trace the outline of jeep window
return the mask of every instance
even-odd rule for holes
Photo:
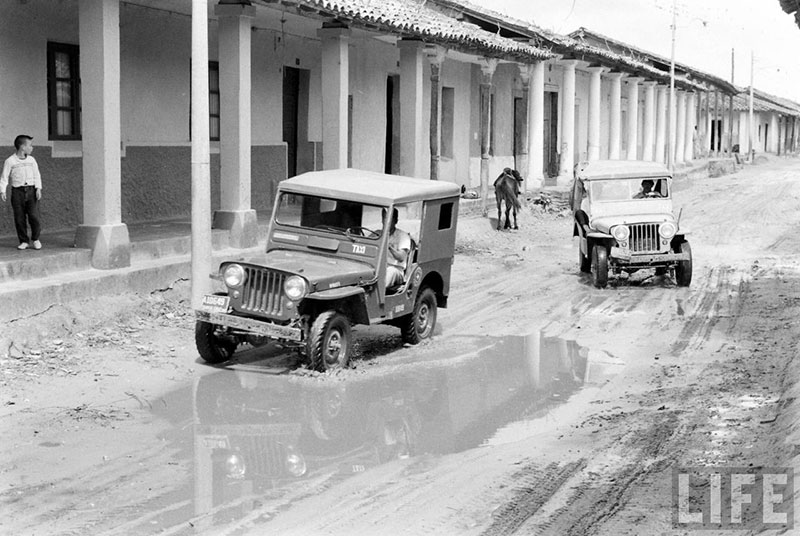
[[[350,236],[375,240],[379,239],[382,233],[382,207],[345,200],[298,194],[282,193],[275,218],[277,223],[285,225],[310,229],[320,229]]]
[[[594,201],[623,201],[637,199],[637,195],[642,191],[642,181],[646,179],[630,179],[598,180],[591,182],[591,196]],[[652,179],[655,184],[652,191],[657,192],[659,198],[665,198],[669,197],[669,193],[666,179]]]

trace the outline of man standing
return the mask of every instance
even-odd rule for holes
[[[40,174],[37,162],[31,155],[33,148],[32,137],[27,135],[19,135],[14,139],[15,153],[6,159],[0,177],[0,197],[4,203],[7,199],[6,189],[10,182],[11,189],[11,202],[14,215],[15,226],[19,242],[17,249],[23,250],[31,246],[38,251],[42,246],[39,240],[41,229],[39,210],[39,203],[42,187]],[[29,223],[31,231],[30,242],[27,231]]]

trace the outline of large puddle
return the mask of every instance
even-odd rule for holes
[[[340,379],[271,374],[255,365],[216,372],[196,380],[191,397],[191,425],[187,427],[187,416],[178,417],[182,429],[172,438],[192,460],[193,473],[191,511],[188,504],[158,521],[166,527],[180,525],[207,528],[250,516],[265,501],[287,504],[350,477],[394,460],[459,452],[496,441],[505,442],[535,435],[536,426],[524,426],[546,417],[556,405],[567,403],[571,395],[586,385],[603,383],[618,371],[622,363],[612,356],[580,346],[576,342],[535,333],[528,336],[476,339],[474,348],[462,354],[411,365],[370,370],[368,374]]]

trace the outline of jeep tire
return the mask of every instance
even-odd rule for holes
[[[607,249],[601,244],[595,244],[592,248],[591,269],[592,277],[592,281],[595,287],[600,288],[606,288],[608,281],[608,268]]]
[[[315,318],[311,326],[307,343],[307,352],[311,368],[320,371],[328,371],[346,368],[349,363],[352,336],[350,322],[344,315],[333,310],[329,310],[322,313]]]
[[[416,298],[412,314],[403,317],[400,327],[403,343],[416,344],[432,335],[435,327],[437,315],[437,302],[435,292],[429,287],[424,287],[419,292]]]
[[[679,253],[688,254],[688,260],[682,260],[678,262],[675,268],[675,276],[677,285],[681,287],[686,287],[690,286],[692,278],[692,256],[690,244],[684,241],[680,243],[677,249]]]
[[[195,339],[196,347],[201,358],[205,361],[212,364],[217,364],[225,362],[232,358],[238,344],[233,340],[220,337],[217,333],[218,329],[217,325],[203,321],[197,320],[195,328]]]

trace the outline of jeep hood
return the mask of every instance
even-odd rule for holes
[[[608,233],[611,227],[621,224],[631,225],[641,223],[661,223],[667,221],[676,222],[674,215],[667,213],[653,213],[649,214],[640,214],[620,216],[605,216],[593,218],[590,222],[591,228],[603,232]]]
[[[302,251],[274,250],[267,253],[264,260],[264,266],[274,269],[299,275],[307,279],[316,291],[356,284],[375,279],[375,270],[368,264],[338,257],[331,257]]]

